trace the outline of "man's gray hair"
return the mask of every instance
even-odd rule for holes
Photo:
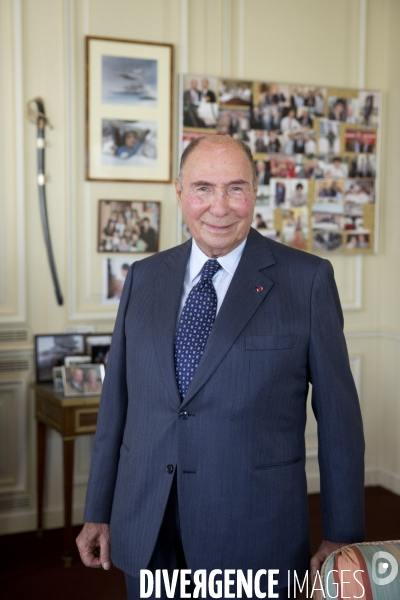
[[[197,138],[191,141],[182,153],[180,161],[180,168],[178,176],[178,181],[182,189],[182,178],[183,170],[189,156],[199,145],[203,140],[209,139],[216,136],[205,135]],[[245,153],[248,159],[250,164],[253,177],[253,186],[255,187],[257,183],[257,177],[258,177],[255,163],[249,146],[242,141],[234,138],[229,138],[237,147]]]

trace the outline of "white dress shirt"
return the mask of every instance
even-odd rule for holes
[[[241,244],[229,253],[217,259],[221,267],[214,276],[212,281],[217,295],[217,315],[221,306],[241,257],[247,240],[247,237]],[[178,321],[184,305],[184,304],[193,286],[197,284],[200,279],[200,272],[206,262],[210,257],[203,253],[192,237],[192,247],[186,270],[184,281],[183,290]]]

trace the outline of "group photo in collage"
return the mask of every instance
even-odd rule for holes
[[[192,140],[210,134],[228,135],[247,144],[252,152],[258,175],[258,189],[253,226],[265,236],[295,248],[311,252],[370,253],[376,250],[375,239],[378,157],[378,132],[381,109],[381,93],[373,91],[319,86],[260,82],[226,79],[202,75],[181,75],[181,141],[180,154]],[[181,239],[187,239],[191,235],[183,222]]]

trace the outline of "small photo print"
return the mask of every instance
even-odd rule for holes
[[[343,206],[340,204],[329,204],[321,203],[312,205],[312,225],[314,229],[329,231],[341,231],[344,225],[343,216]]]
[[[345,181],[338,179],[325,179],[323,180],[318,180],[316,183],[316,203],[340,203],[343,199]]]
[[[301,162],[296,164],[296,178],[301,179],[320,179],[324,177],[324,157],[310,156],[311,157],[303,156]]]
[[[354,156],[349,159],[349,172],[348,176],[351,178],[376,178],[376,155],[372,154],[359,154],[358,156]]]
[[[258,160],[255,162],[257,174],[257,178],[259,189],[269,185],[271,175],[270,170],[270,161]]]
[[[347,128],[345,132],[345,152],[364,153],[374,153],[376,149],[377,135],[375,130],[367,130],[355,129]]]
[[[309,181],[305,180],[294,179],[290,181],[289,188],[289,196],[290,206],[293,208],[302,207],[307,205],[308,195],[308,182]]]
[[[256,96],[254,99],[254,104],[256,104],[260,107],[278,107],[289,106],[290,96],[290,87],[288,84],[266,83],[257,83],[255,88],[256,92]]]
[[[359,100],[356,98],[345,98],[332,96],[328,98],[329,106],[329,119],[342,122],[353,123],[358,123],[359,104]]]
[[[366,126],[377,127],[379,123],[380,94],[381,93],[366,91],[361,91],[359,94],[359,123]]]
[[[292,178],[296,177],[296,161],[294,157],[281,156],[271,156],[270,161],[270,167],[271,177],[278,178]]]
[[[339,253],[342,249],[343,241],[343,236],[341,232],[337,232],[331,231],[324,229],[320,229],[317,227],[313,229],[313,250],[317,252],[329,252],[331,253],[335,252]]]
[[[268,230],[275,231],[274,226],[274,208],[272,200],[269,194],[269,186],[259,186],[254,213],[254,217],[252,227],[258,230]]]
[[[268,131],[258,130],[253,130],[249,132],[250,143],[249,144],[253,154],[281,154],[283,151],[283,143],[282,136],[278,135],[278,132],[272,130]]]
[[[348,165],[346,157],[334,156],[326,156],[322,158],[321,163],[324,173],[324,178],[346,178],[348,175]]]
[[[252,82],[248,81],[238,80],[220,79],[219,100],[220,106],[237,106],[242,107],[251,106],[252,102]]]
[[[64,366],[64,357],[71,355],[83,355],[85,350],[84,347],[84,335],[62,334],[54,335],[41,335],[35,336],[36,375],[36,381],[39,383],[53,381],[53,367]]]
[[[293,132],[287,132],[287,140],[291,139],[293,141],[292,154],[299,154],[314,155],[316,152],[315,131],[312,130],[300,131],[301,130]]]
[[[157,60],[102,55],[102,103],[107,104],[130,105],[152,107],[157,107]]]
[[[125,166],[156,167],[158,150],[157,147],[157,121],[126,121],[120,120],[102,119],[102,150],[101,161],[103,166]]]
[[[302,128],[312,128],[314,120],[312,116],[309,108],[305,106],[299,106],[297,109],[297,120]]]
[[[285,179],[271,179],[270,184],[270,193],[273,200],[276,208],[283,208],[289,205],[290,187],[290,181]]]
[[[304,107],[308,108],[309,114],[317,116],[323,116],[325,113],[326,93],[326,89],[313,86],[304,86],[290,85],[290,106],[296,110]]]
[[[97,395],[101,394],[104,375],[104,366],[101,364],[96,365],[92,364],[83,364],[78,366],[62,367],[63,385],[64,395],[68,397],[87,395]]]
[[[304,251],[308,250],[309,229],[308,224],[308,207],[294,207],[283,211],[282,220],[282,242],[293,248]]]
[[[355,217],[363,217],[363,205],[367,204],[371,204],[375,202],[375,192],[374,181],[368,180],[347,180],[346,184],[344,200],[345,200],[345,212],[346,216]]]
[[[160,202],[123,201],[119,200],[99,200],[98,219],[99,226],[98,235],[98,252],[136,253],[153,252],[159,251]]]
[[[209,128],[216,129],[218,119],[217,88],[217,77],[203,77],[188,74],[183,76],[183,126],[190,128]]]
[[[340,126],[339,122],[332,120],[324,119],[320,119],[319,124],[320,129],[319,134],[318,150],[320,154],[333,154],[340,155]]]
[[[371,249],[371,237],[370,232],[360,233],[346,232],[345,233],[345,247],[346,251],[358,250],[363,249]]]
[[[122,293],[125,281],[129,268],[135,259],[125,257],[125,258],[116,257],[114,258],[104,258],[103,267],[103,304],[118,304],[120,300]]]
[[[221,110],[219,114],[218,125],[218,133],[232,136],[233,138],[243,140],[241,141],[249,142],[250,140],[249,136],[251,115],[249,110]]]

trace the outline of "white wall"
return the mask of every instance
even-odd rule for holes
[[[29,381],[33,380],[33,334],[63,332],[65,325],[94,325],[99,332],[112,330],[116,310],[101,305],[102,257],[96,251],[97,202],[102,198],[154,200],[162,201],[161,249],[176,244],[176,204],[173,185],[85,182],[84,119],[84,35],[91,35],[173,43],[175,47],[175,71],[355,87],[361,84],[384,91],[380,221],[380,250],[378,256],[332,257],[345,315],[345,325],[354,376],[359,389],[367,442],[367,483],[384,485],[400,494],[400,382],[399,243],[400,132],[400,3],[393,0],[176,0],[0,0],[0,509],[0,533],[35,528],[35,470],[36,432]],[[25,102],[39,95],[43,97],[54,129],[47,131],[46,172],[51,178],[47,185],[48,207],[55,257],[65,301],[63,308],[56,305],[42,237],[36,182],[35,128],[25,117]],[[55,432],[49,432],[46,504],[46,523],[49,527],[62,525],[61,439]],[[76,442],[74,519],[81,520],[92,440],[88,435]],[[307,434],[309,490],[318,490],[316,425],[310,417]],[[175,93],[174,174],[177,166],[177,97]],[[364,6],[367,19],[364,32],[362,14]]]

